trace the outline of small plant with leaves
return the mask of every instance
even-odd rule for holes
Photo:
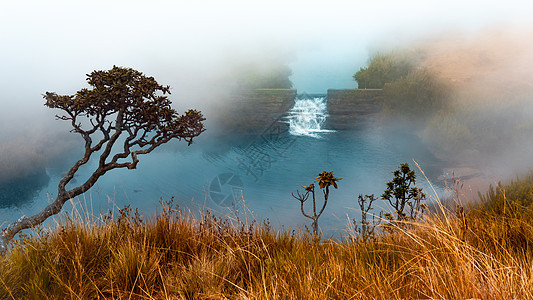
[[[378,199],[373,194],[369,195],[358,195],[358,203],[360,207],[361,211],[361,221],[358,226],[356,219],[353,220],[356,232],[358,233],[361,239],[365,242],[369,239],[375,237],[375,228],[381,223],[382,217],[382,211],[376,219],[376,215],[372,215],[372,221],[370,222],[368,218],[369,211],[372,210],[372,203]]]
[[[381,196],[382,200],[386,200],[392,207],[396,215],[386,212],[385,217],[391,222],[413,221],[418,219],[420,215],[428,207],[422,201],[426,199],[426,195],[422,191],[422,189],[415,186],[416,182],[416,176],[414,170],[410,170],[408,163],[402,163],[398,170],[393,171],[394,179],[387,183],[387,188]]]
[[[297,194],[292,193],[292,196],[296,199],[300,201],[302,214],[313,221],[312,225],[313,233],[316,237],[318,234],[318,220],[321,215],[326,207],[330,192],[329,187],[332,186],[336,189],[338,188],[337,181],[342,180],[342,178],[338,178],[334,177],[332,172],[323,171],[316,177],[314,182],[318,182],[319,188],[322,190],[324,199],[322,206],[317,213],[317,201],[315,193],[315,186],[313,182],[308,186],[302,186],[305,191],[304,193],[296,192]],[[305,212],[304,208],[304,204],[309,198],[309,196],[312,196],[313,213],[312,215]]]

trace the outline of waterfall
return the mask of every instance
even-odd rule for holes
[[[321,129],[327,117],[327,108],[326,97],[313,97],[305,94],[298,97],[295,101],[294,107],[289,111],[288,120],[290,134],[298,136],[308,136],[316,138],[320,138],[320,133],[333,132],[330,130]]]

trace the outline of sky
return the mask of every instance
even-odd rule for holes
[[[0,10],[0,58],[1,102],[18,105],[20,101],[32,104],[42,102],[39,96],[43,91],[74,92],[83,84],[85,74],[95,69],[109,69],[113,64],[133,67],[159,78],[176,83],[176,89],[181,88],[180,79],[190,87],[189,79],[197,79],[200,86],[225,70],[228,60],[245,57],[259,60],[268,55],[287,55],[294,73],[291,79],[298,90],[310,92],[324,92],[329,88],[354,88],[353,73],[366,64],[373,48],[384,41],[395,43],[445,29],[459,29],[465,32],[506,23],[518,24],[527,20],[533,11],[533,5],[528,1],[394,1],[390,0],[368,1],[330,1],[317,4],[312,1],[102,1],[27,1],[4,1]]]
[[[20,0],[0,3],[0,127],[0,138],[53,125],[53,113],[43,106],[42,94],[47,91],[70,94],[86,86],[85,79],[87,74],[96,69],[109,69],[115,65],[135,68],[174,88],[171,100],[177,103],[179,110],[194,108],[206,110],[217,100],[216,91],[226,89],[231,79],[228,70],[239,61],[263,61],[267,63],[273,59],[281,60],[289,64],[293,72],[291,79],[298,92],[324,93],[330,88],[356,88],[352,75],[366,65],[371,54],[384,47],[390,47],[450,30],[458,30],[466,34],[492,26],[525,26],[533,11],[531,1],[423,1],[417,0],[339,1],[335,0],[317,3],[312,1],[160,1],[101,1]]]

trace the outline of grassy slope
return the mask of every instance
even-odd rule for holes
[[[355,238],[342,241],[316,240],[304,233],[272,232],[267,225],[244,225],[238,220],[220,220],[209,214],[196,218],[168,205],[156,219],[144,221],[126,212],[117,219],[89,220],[81,218],[65,220],[50,232],[36,232],[20,240],[7,257],[0,259],[0,299],[84,299],[88,298],[179,299],[235,298],[364,299],[425,298],[446,299],[533,299],[533,208],[533,178],[529,176],[506,187],[486,194],[483,206],[471,208],[464,213],[459,209],[427,216],[424,220],[394,231],[382,233],[367,242]],[[508,92],[518,99],[531,91],[530,65],[515,63],[516,58],[522,58],[525,54],[492,52],[500,43],[485,45],[483,39],[478,42],[435,45],[435,53],[423,65],[453,83],[460,91],[458,98],[478,100],[481,106],[491,102],[486,99],[506,99]],[[444,134],[456,140],[463,136],[467,144],[473,141],[468,133],[476,127],[453,115],[445,115],[451,120],[437,120],[440,127],[452,131]],[[506,47],[505,49],[531,49],[522,47]],[[508,69],[518,76],[509,77]],[[455,147],[449,152],[457,155]],[[465,120],[473,115],[466,113]]]
[[[220,220],[209,213],[199,218],[184,214],[170,204],[165,204],[162,212],[156,219],[145,221],[125,209],[117,219],[105,218],[99,222],[83,220],[66,220],[49,233],[35,233],[22,239],[0,263],[0,299],[116,298],[129,299],[221,299],[229,298],[368,299],[420,298],[455,299],[479,298],[490,299],[533,298],[533,274],[532,263],[533,219],[531,210],[518,206],[503,212],[495,211],[491,205],[471,209],[465,213],[450,213],[427,216],[425,220],[388,233],[382,233],[365,243],[356,238],[343,241],[316,240],[306,234],[271,231],[268,225],[244,224],[238,220]]]

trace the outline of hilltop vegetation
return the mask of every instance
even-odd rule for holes
[[[393,52],[379,53],[375,55],[370,59],[368,67],[361,68],[353,77],[360,89],[381,89],[387,84],[399,79],[415,69],[419,63],[414,52],[401,51],[391,51]]]
[[[238,68],[237,73],[235,77],[236,85],[239,89],[288,89],[292,88],[292,83],[289,78],[292,74],[292,70],[285,64],[274,64],[262,67],[258,65],[248,64]]]
[[[276,55],[272,53],[266,53],[259,57],[249,57],[245,55],[231,58],[231,62],[227,68],[224,78],[231,89],[242,90],[265,89],[289,89],[293,87],[293,84],[289,78],[292,74],[292,70],[288,65],[291,59],[283,55]]]
[[[423,54],[419,51],[406,51],[394,51],[386,53],[380,53],[372,57],[368,67],[360,69],[353,77],[357,82],[359,88],[376,88],[384,90],[384,109],[387,114],[401,120],[411,120],[424,121],[446,107],[450,94],[449,87],[432,73],[421,65]]]
[[[533,137],[533,105],[530,98],[533,93],[531,72],[527,72],[531,66],[531,45],[524,41],[522,36],[489,33],[469,39],[444,37],[397,50],[381,53],[372,57],[367,68],[363,68],[354,75],[359,87],[383,88],[385,97],[384,102],[385,120],[394,124],[399,121],[417,133],[438,158],[461,165],[487,166],[505,161],[504,165],[519,169],[522,174],[533,162],[526,153],[533,148],[531,141]],[[500,45],[514,45],[507,50]]]

